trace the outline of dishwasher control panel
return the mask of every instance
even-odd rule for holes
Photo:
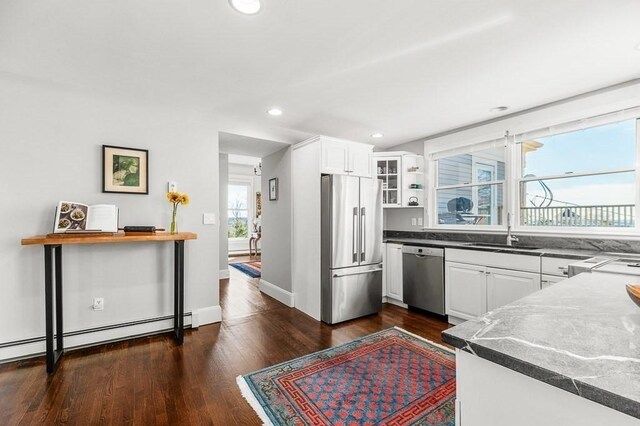
[[[415,254],[415,255],[444,257],[444,249],[440,248],[425,247],[419,246],[404,245],[402,250],[403,254]]]

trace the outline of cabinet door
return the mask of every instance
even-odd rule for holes
[[[372,177],[373,155],[372,147],[368,145],[358,144],[350,144],[349,149],[348,163],[349,165],[348,170],[350,175],[362,177]]]
[[[513,302],[534,292],[540,290],[540,274],[510,270],[505,270],[493,268],[487,268],[487,308],[489,311]]]
[[[321,172],[328,174],[347,174],[348,166],[348,155],[349,151],[348,144],[329,140],[322,140],[321,158]]]
[[[398,207],[402,205],[401,198],[400,163],[401,161],[399,156],[387,157],[375,156],[374,167],[375,165],[374,176],[383,181],[382,182],[383,207]]]
[[[403,294],[402,277],[403,273],[402,268],[402,245],[400,244],[386,243],[386,264],[384,265],[385,269],[387,287],[386,292],[387,296],[399,301],[403,301]]]
[[[541,274],[541,288],[543,289],[548,287],[556,283],[567,279],[567,277],[564,277],[552,275],[543,274],[542,276]]]
[[[486,284],[485,267],[481,266],[462,264],[451,262],[445,262],[446,273],[445,274],[445,286],[446,314],[455,317],[465,319],[471,319],[486,312]]]

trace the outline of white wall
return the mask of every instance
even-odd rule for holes
[[[262,237],[262,280],[272,284],[288,292],[292,292],[291,279],[291,258],[292,206],[291,181],[291,148],[286,148],[263,158],[262,186],[265,190],[263,194]],[[273,177],[278,177],[278,201],[269,201],[268,182]]]
[[[39,246],[20,246],[21,238],[36,234],[46,234],[52,230],[54,209],[60,199],[90,203],[112,203],[120,206],[120,225],[158,225],[168,227],[170,222],[170,206],[165,197],[168,180],[177,181],[179,190],[191,195],[191,204],[179,208],[179,230],[198,232],[199,240],[186,242],[185,311],[197,312],[200,324],[220,319],[218,278],[218,226],[202,225],[203,212],[218,212],[218,144],[216,124],[210,117],[149,105],[136,105],[115,99],[66,91],[45,83],[30,83],[2,76],[0,80],[0,141],[3,152],[0,161],[3,179],[2,196],[5,207],[0,210],[3,231],[0,235],[0,292],[0,343],[44,336],[44,294],[43,249]],[[70,331],[171,315],[173,301],[172,244],[135,243],[123,245],[64,246],[64,329]],[[101,144],[108,144],[149,149],[149,195],[105,194],[101,192]],[[44,351],[44,342],[39,342],[26,349],[0,349],[0,359]],[[105,297],[105,311],[93,311],[90,307],[93,297]],[[105,339],[97,335],[88,339]]]
[[[220,220],[219,235],[219,260],[220,278],[225,278],[229,275],[228,256],[229,247],[228,234],[228,212],[227,208],[228,200],[228,181],[229,171],[228,154],[221,154],[219,156],[219,216]]]

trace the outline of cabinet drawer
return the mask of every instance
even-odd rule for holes
[[[482,265],[490,267],[540,273],[540,259],[539,255],[523,255],[503,253],[499,253],[487,251],[459,249],[445,249],[445,257],[446,261],[450,261],[468,264]]]

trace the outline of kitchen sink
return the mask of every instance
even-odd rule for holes
[[[540,247],[515,244],[510,246],[506,244],[498,243],[472,243],[471,246],[487,247],[507,249],[533,250],[537,250],[541,248]]]

